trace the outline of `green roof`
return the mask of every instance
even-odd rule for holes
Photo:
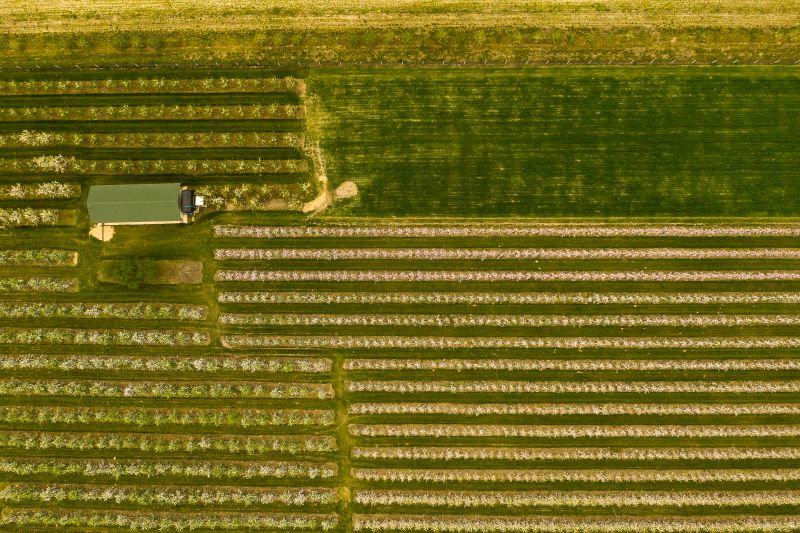
[[[88,205],[90,220],[94,223],[121,224],[130,223],[163,222],[181,222],[181,216],[178,201],[180,190],[180,183],[155,184],[97,185],[90,188],[88,199]]]

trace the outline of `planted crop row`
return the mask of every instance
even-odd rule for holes
[[[66,199],[80,197],[80,185],[76,183],[71,183],[52,181],[50,182],[28,183],[20,183],[0,185],[0,199],[5,200],[27,200],[50,199]],[[0,146],[3,146],[2,139],[0,139]]]
[[[609,224],[604,225],[590,224],[548,224],[482,225],[469,226],[457,225],[427,226],[301,226],[254,226],[218,225],[213,228],[216,237],[290,238],[353,238],[368,237],[387,238],[493,237],[701,237],[800,237],[800,226],[793,224],[744,225],[740,226],[709,224],[678,225],[674,224],[661,225]]]
[[[769,425],[711,425],[707,424],[689,425],[570,425],[477,424],[352,424],[347,427],[351,435],[365,437],[451,437],[489,438],[487,437],[578,439],[609,438],[736,438],[759,437],[780,438],[800,436],[800,425],[777,424]]]
[[[182,160],[142,159],[131,160],[117,159],[100,160],[94,159],[79,159],[60,156],[42,156],[31,159],[0,159],[0,172],[19,173],[39,172],[81,174],[190,174],[194,175],[211,174],[251,174],[294,173],[305,172],[308,168],[307,162],[303,160],[219,159],[196,160],[192,159]],[[29,211],[20,209],[14,210],[7,209],[3,211],[16,212]],[[41,211],[55,211],[53,210],[37,210]]]
[[[26,302],[15,302],[11,303],[0,303],[0,318],[108,318],[138,320],[173,320],[190,321],[205,320],[208,311],[206,306],[185,304],[147,303],[64,303]]]
[[[410,506],[464,508],[474,508],[575,507],[617,508],[634,507],[697,507],[702,506],[725,507],[745,507],[800,506],[800,490],[763,491],[712,490],[704,491],[654,491],[650,490],[632,491],[476,491],[450,490],[387,490],[356,490],[353,501],[364,506]]]
[[[21,249],[19,250],[0,250],[0,266],[73,266],[77,263],[78,257],[78,253],[74,251],[58,249]]]
[[[663,447],[647,448],[643,447],[607,448],[583,447],[546,448],[490,447],[457,447],[453,446],[431,447],[353,447],[351,454],[353,458],[377,461],[403,460],[414,461],[513,461],[521,462],[542,461],[743,461],[763,460],[780,461],[795,461],[800,459],[800,448],[772,447],[689,447],[685,448]]]
[[[167,105],[82,106],[34,107],[0,107],[0,121],[92,121],[155,120],[260,120],[301,119],[305,115],[303,106],[270,104],[234,105],[188,105]]]
[[[51,226],[59,223],[65,211],[54,209],[13,208],[12,208],[0,208],[0,228],[18,227],[25,226]]]
[[[347,388],[348,392],[369,393],[417,394],[423,393],[472,394],[541,394],[608,394],[631,393],[635,394],[692,393],[762,394],[767,393],[793,393],[800,392],[800,380],[695,381],[552,381],[450,380],[412,381],[394,380],[390,381],[376,380],[348,381]]]
[[[142,427],[181,426],[189,427],[196,426],[207,428],[265,428],[273,426],[302,426],[315,425],[326,426],[331,424],[332,412],[324,409],[231,409],[222,407],[210,409],[165,407],[161,408],[137,407],[117,407],[97,406],[87,407],[57,406],[5,406],[0,412],[0,421],[9,424],[26,424],[49,425],[53,424],[94,426],[108,424]]]
[[[625,305],[746,304],[800,304],[800,292],[676,292],[654,293],[628,292],[605,293],[567,292],[336,292],[314,291],[227,291],[218,293],[217,300],[222,303],[299,304],[395,304],[407,305],[432,304],[451,305],[455,304],[472,305],[538,305],[545,304],[568,305],[602,305],[621,304]]]
[[[355,371],[388,371],[409,370],[432,371],[440,370],[461,371],[512,371],[609,372],[690,371],[726,372],[731,371],[791,371],[800,370],[800,359],[600,359],[507,359],[497,358],[453,359],[396,358],[382,359],[346,359],[343,363],[344,369]]]
[[[300,383],[276,383],[218,382],[205,383],[137,382],[43,380],[29,380],[9,379],[0,381],[0,396],[51,396],[133,398],[263,398],[284,399],[293,398],[316,399],[329,399],[333,397],[333,389],[330,384]]]
[[[214,78],[190,79],[143,78],[127,79],[81,80],[6,80],[0,81],[0,93],[15,95],[40,94],[76,94],[93,93],[116,94],[155,93],[191,93],[282,92],[305,93],[304,80],[292,77],[246,78],[212,77]]]
[[[414,260],[437,261],[536,260],[645,260],[668,259],[800,259],[800,249],[790,248],[753,248],[494,248],[476,249],[454,248],[334,248],[319,249],[291,248],[223,248],[213,250],[216,260],[308,260],[327,261],[350,260]]]
[[[249,455],[271,453],[285,453],[290,450],[296,453],[315,453],[331,451],[331,442],[324,440],[306,440],[296,437],[290,440],[277,436],[203,435],[179,435],[132,433],[71,433],[15,432],[13,433],[0,433],[0,446],[14,449],[18,452],[24,450],[45,451],[49,450],[86,452],[91,451],[111,452],[126,451],[153,453],[187,453],[220,452],[241,455]],[[311,420],[312,424],[304,424],[304,420],[298,420],[287,417],[285,426],[311,425],[318,420]],[[322,420],[330,425],[333,420]]]
[[[800,528],[800,518],[787,516],[680,517],[675,516],[661,517],[634,517],[630,516],[600,517],[586,516],[572,517],[550,516],[507,516],[433,515],[370,515],[354,514],[353,519],[353,531],[432,532],[473,533],[533,533],[667,533],[688,532],[719,533],[786,532]]]
[[[78,371],[120,371],[180,373],[216,373],[225,372],[255,374],[268,373],[326,373],[331,371],[332,363],[330,359],[293,357],[286,358],[216,356],[178,356],[170,355],[138,356],[134,355],[118,356],[110,355],[30,354],[12,355],[0,355],[0,370],[57,370],[69,372]]]
[[[220,337],[223,346],[234,348],[315,348],[338,349],[467,349],[490,348],[543,349],[666,349],[670,348],[689,349],[787,349],[800,347],[800,337],[587,337],[443,337],[421,336],[299,336],[255,335],[224,335]]]
[[[74,146],[88,148],[167,148],[190,147],[303,147],[304,141],[302,134],[294,133],[262,131],[258,132],[126,132],[104,133],[85,133],[24,130],[18,134],[0,134],[0,147],[53,146]]]
[[[451,483],[458,482],[507,483],[544,483],[567,482],[604,483],[641,483],[654,482],[689,483],[795,482],[800,481],[800,469],[781,468],[759,469],[754,468],[732,469],[680,469],[676,468],[660,469],[628,468],[600,469],[551,469],[547,468],[527,469],[438,469],[426,468],[422,469],[400,468],[351,468],[351,476],[359,481]]]
[[[25,278],[0,278],[0,292],[74,292],[78,290],[78,280],[74,278],[31,277]]]
[[[610,271],[449,271],[416,271],[400,270],[378,271],[350,270],[218,270],[215,274],[215,281],[268,282],[379,282],[645,282],[769,281],[800,281],[800,270],[784,270],[660,271],[656,270]]]
[[[800,315],[770,314],[744,314],[728,315],[716,314],[578,315],[476,314],[308,314],[286,313],[263,314],[249,313],[222,313],[219,317],[220,324],[233,325],[308,326],[368,326],[415,327],[642,327],[729,327],[756,326],[791,326],[800,325]]]
[[[300,507],[318,505],[330,505],[339,502],[339,496],[335,489],[329,488],[299,487],[272,488],[266,487],[224,487],[157,486],[153,487],[106,485],[47,484],[39,483],[11,483],[0,489],[0,501],[10,504],[25,504],[49,502],[77,504],[122,504],[144,506],[232,506],[237,508],[278,505]]]
[[[0,458],[0,474],[23,476],[43,475],[63,477],[73,476],[122,478],[127,477],[149,478],[162,476],[205,479],[210,480],[278,478],[278,479],[328,479],[337,476],[337,466],[332,463],[293,462],[283,461],[236,462],[230,461],[177,461],[165,460],[73,459],[34,458],[24,459]]]
[[[310,200],[313,193],[313,188],[310,183],[282,184],[276,184],[252,182],[241,182],[239,183],[217,183],[200,185],[196,189],[197,194],[203,195],[207,205],[224,210],[253,210],[276,209],[300,209],[305,201]]]
[[[43,328],[0,328],[0,344],[78,344],[101,345],[178,346],[195,346],[208,345],[210,341],[208,332],[192,331],[164,330],[135,330],[99,329]]]
[[[480,416],[689,416],[709,416],[800,415],[800,403],[746,403],[738,404],[722,403],[718,404],[708,403],[561,403],[493,403],[436,402],[371,402],[350,404],[349,411],[351,415],[434,415],[479,417]]]
[[[43,526],[54,528],[110,528],[137,531],[176,531],[217,530],[225,531],[242,530],[292,530],[320,530],[327,531],[332,530],[338,525],[338,518],[336,514],[242,513],[213,513],[205,512],[189,513],[167,512],[163,513],[149,512],[99,511],[60,509],[13,509],[0,517],[0,524],[11,525],[18,527]]]

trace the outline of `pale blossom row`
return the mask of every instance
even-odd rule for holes
[[[4,250],[0,250],[0,265],[7,266],[73,266],[77,264],[78,258],[78,253],[70,250],[56,249],[8,249]]]
[[[115,132],[111,133],[38,131],[25,130],[14,134],[0,134],[0,147],[43,146],[75,146],[89,148],[147,148],[244,147],[303,147],[304,141],[303,133],[265,131],[243,132],[169,132],[163,131]],[[3,186],[0,186],[0,198],[3,198]],[[80,195],[79,185],[75,184],[77,191],[76,196]],[[53,190],[52,186],[46,188]]]
[[[335,529],[338,523],[338,516],[334,514],[313,514],[242,512],[172,512],[101,510],[37,509],[24,509],[16,508],[0,516],[0,524],[21,527],[47,526],[53,530],[73,530],[77,528],[82,531],[112,528],[118,531],[237,531],[316,530],[329,531]]]
[[[800,348],[800,337],[781,336],[777,337],[498,337],[392,336],[338,336],[334,335],[302,336],[254,335],[224,335],[220,337],[223,346],[234,348],[316,348],[339,349],[458,349],[502,348],[531,349],[664,349],[670,348],[687,349],[779,349]]]
[[[233,105],[124,105],[118,106],[63,106],[41,107],[0,107],[0,121],[101,121],[200,120],[248,120],[301,119],[304,115],[304,107],[295,105],[261,104]]]
[[[484,248],[480,249],[470,248],[331,248],[319,249],[297,248],[224,248],[214,250],[214,257],[218,260],[258,260],[263,261],[294,260],[334,261],[345,260],[412,260],[435,261],[538,260],[636,260],[681,259],[697,260],[708,259],[800,259],[800,248],[755,248]]]
[[[2,458],[0,462],[0,474],[20,476],[37,476],[75,477],[73,476],[124,478],[178,477],[210,480],[215,479],[234,479],[295,478],[321,479],[332,478],[337,475],[337,466],[333,463],[296,462],[292,461],[203,461],[120,459],[95,459],[31,458],[26,459]]]
[[[67,216],[74,215],[74,211],[69,210],[47,209],[36,209],[28,207],[22,208],[12,208],[0,207],[0,228],[47,226],[57,225]],[[0,168],[3,164],[4,160],[0,159]]]
[[[353,415],[434,415],[478,417],[483,416],[675,416],[711,416],[800,415],[800,403],[700,403],[694,402],[682,403],[511,403],[417,402],[371,402],[369,403],[354,403],[349,406],[349,413]]]
[[[593,507],[602,508],[647,507],[694,507],[703,506],[726,507],[758,507],[787,506],[800,507],[800,490],[758,490],[658,491],[649,490],[629,491],[585,491],[581,490],[559,491],[475,491],[453,490],[398,490],[388,489],[362,490],[355,490],[354,501],[360,505],[369,506],[416,506],[461,508],[500,507],[513,508],[536,507]]]
[[[77,292],[79,284],[76,278],[33,277],[5,277],[0,279],[0,292]]]
[[[50,182],[19,183],[0,185],[0,199],[5,200],[38,200],[65,199],[79,197],[81,192],[81,188],[80,184],[67,182],[49,181]],[[0,135],[0,146],[4,145],[3,139],[4,135]]]
[[[9,370],[113,371],[164,372],[199,373],[218,373],[223,372],[250,373],[326,373],[331,371],[332,363],[330,359],[301,357],[279,358],[239,356],[189,356],[160,355],[149,356],[127,355],[51,354],[9,354],[0,356],[0,369]]]
[[[290,92],[301,93],[305,82],[301,79],[290,77],[248,78],[211,77],[202,79],[178,78],[93,79],[77,80],[51,79],[9,80],[0,81],[0,93],[19,95],[27,94],[74,94],[97,93],[111,94],[162,93],[183,93]]]
[[[222,303],[299,304],[396,304],[409,305],[413,304],[448,305],[453,304],[476,305],[544,305],[553,304],[608,305],[619,304],[624,305],[645,304],[649,305],[692,304],[704,305],[719,304],[800,304],[800,292],[668,292],[660,293],[624,292],[614,293],[561,292],[340,292],[314,291],[227,291],[218,293],[217,300]]]
[[[516,381],[490,380],[431,380],[427,381],[381,380],[347,381],[347,391],[359,393],[384,393],[407,394],[430,393],[465,394],[537,394],[541,393],[556,394],[613,394],[624,393],[645,394],[678,393],[747,394],[780,393],[800,393],[800,380],[689,381],[666,380],[662,381]]]
[[[206,319],[208,308],[202,305],[159,303],[144,302],[136,303],[108,303],[104,302],[86,303],[17,302],[2,302],[0,306],[0,318],[99,318],[137,320],[176,320],[197,321]]]
[[[786,461],[800,461],[800,448],[792,447],[685,447],[681,448],[669,447],[627,447],[623,448],[573,447],[552,448],[548,447],[523,448],[515,447],[459,447],[451,446],[429,447],[422,446],[406,447],[362,447],[356,446],[351,449],[351,457],[356,459],[389,461],[394,460],[417,461],[516,461],[521,462],[544,461],[739,461],[767,460]]]
[[[630,224],[538,224],[488,225],[394,226],[249,226],[219,225],[214,227],[216,237],[295,238],[330,237],[395,237],[399,238],[462,237],[767,237],[800,237],[800,224],[786,224],[745,225],[693,224],[638,225]]]
[[[192,383],[149,381],[136,382],[88,380],[83,381],[51,380],[24,380],[12,378],[0,380],[0,396],[45,396],[157,398],[228,398],[329,399],[334,396],[332,385],[325,383],[298,383],[294,382],[280,383],[246,382],[214,382]]]
[[[389,482],[419,482],[442,483],[465,482],[500,483],[544,483],[567,482],[602,483],[641,483],[645,482],[696,483],[794,482],[800,481],[800,469],[791,468],[695,469],[680,469],[676,468],[656,469],[637,468],[589,469],[572,468],[498,469],[469,469],[465,468],[451,469],[416,468],[351,468],[351,476],[358,481]]]
[[[800,529],[800,518],[791,516],[685,517],[671,516],[652,517],[648,516],[577,516],[573,517],[551,516],[522,516],[420,515],[381,515],[353,514],[353,531],[362,531],[480,533],[692,533],[753,533],[788,532]]]
[[[763,425],[713,425],[707,424],[685,425],[557,425],[553,424],[539,425],[509,424],[349,424],[348,429],[352,436],[373,437],[486,438],[552,438],[556,439],[571,438],[704,438],[794,438],[800,436],[800,425],[783,424]]]
[[[800,315],[776,314],[618,314],[611,315],[513,314],[404,314],[397,313],[372,314],[254,313],[221,313],[218,320],[221,324],[232,325],[309,326],[373,326],[396,327],[602,327],[731,327],[754,326],[800,326]],[[0,305],[0,317],[4,306]]]
[[[237,428],[263,428],[271,426],[305,426],[318,425],[323,426],[332,424],[333,411],[325,409],[299,409],[207,408],[150,407],[128,406],[48,406],[6,406],[0,412],[0,421],[9,424],[47,426],[54,424],[77,426],[118,425],[134,427],[193,426],[212,428],[228,427]]]
[[[77,159],[73,157],[66,158],[62,156],[42,156],[31,159],[12,158],[0,158],[0,172],[18,173],[41,172],[78,174],[76,175],[97,174],[109,175],[114,174],[134,175],[173,174],[207,175],[212,174],[256,174],[293,173],[305,172],[308,168],[307,161],[300,159],[103,159]],[[5,225],[25,225],[56,224],[61,215],[59,211],[51,209],[4,209],[0,210],[0,222],[8,221]]]
[[[400,370],[431,371],[441,370],[454,371],[512,371],[607,372],[702,371],[722,372],[741,371],[800,371],[800,359],[626,359],[622,358],[606,359],[536,359],[484,358],[460,359],[424,358],[424,353],[414,357],[402,358],[348,358],[343,363],[343,369],[354,371],[396,371]]]
[[[127,433],[90,433],[80,432],[50,433],[38,432],[0,432],[0,444],[5,448],[16,448],[17,452],[24,450],[38,453],[43,451],[78,452],[86,453],[90,451],[111,452],[134,452],[150,454],[181,452],[190,455],[208,453],[212,454],[221,453],[241,455],[262,455],[331,452],[337,450],[331,438],[298,435],[286,436],[261,435],[179,434],[144,433],[133,432]],[[291,427],[295,426],[290,419],[280,427]],[[328,425],[332,424],[333,413],[330,413]]]
[[[204,331],[154,330],[90,329],[64,328],[0,328],[0,344],[77,344],[100,345],[178,346],[201,346],[210,344],[210,335]]]
[[[262,487],[224,487],[93,485],[42,483],[24,483],[8,483],[0,491],[0,501],[16,504],[51,502],[64,503],[79,503],[124,504],[144,506],[205,506],[232,505],[246,507],[277,505],[300,507],[308,505],[327,505],[339,502],[339,496],[334,488],[310,487],[286,487],[282,488]]]
[[[800,270],[691,270],[683,271],[643,270],[621,271],[525,271],[473,270],[457,271],[437,270],[433,271],[411,270],[218,270],[215,274],[215,281],[262,282],[463,282],[698,282],[721,281],[800,281]]]

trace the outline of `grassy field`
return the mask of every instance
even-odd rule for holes
[[[308,80],[310,91],[318,97],[321,111],[313,116],[321,128],[329,178],[335,183],[353,179],[362,189],[360,201],[342,212],[355,215],[528,216],[795,216],[800,214],[800,194],[796,170],[800,165],[800,120],[794,110],[800,103],[796,68],[634,68],[577,67],[573,68],[475,69],[372,69],[315,71]]]
[[[786,219],[797,215],[796,73],[787,69],[537,69],[493,69],[276,72],[246,69],[218,73],[162,70],[146,80],[129,71],[4,73],[0,83],[0,523],[2,531],[210,530],[441,531],[793,531],[800,498],[800,363],[800,314],[800,227]],[[191,224],[119,227],[106,244],[90,238],[85,201],[91,184],[168,181],[195,184],[220,206]],[[103,262],[132,256],[203,263],[200,285],[146,285],[136,291],[97,279]],[[315,194],[316,167],[307,147],[320,141],[332,184],[357,180],[360,195],[310,219],[296,210]],[[703,224],[671,224],[657,217],[687,218],[704,216]],[[278,211],[249,211],[278,202]]]
[[[792,63],[800,59],[800,5],[797,1],[715,0],[693,0],[678,2],[563,0],[464,0],[442,1],[394,0],[321,2],[316,0],[275,3],[259,1],[137,2],[84,0],[32,4],[23,0],[11,0],[0,5],[0,64],[66,65],[94,64],[86,58],[99,58],[108,63],[257,62],[286,65],[301,63],[422,62],[460,61],[501,63],[647,61],[688,63],[692,61]]]

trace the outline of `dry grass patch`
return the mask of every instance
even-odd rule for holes
[[[157,271],[154,283],[159,284],[198,284],[202,283],[203,277],[203,265],[202,261],[188,260],[162,260],[157,262]]]

